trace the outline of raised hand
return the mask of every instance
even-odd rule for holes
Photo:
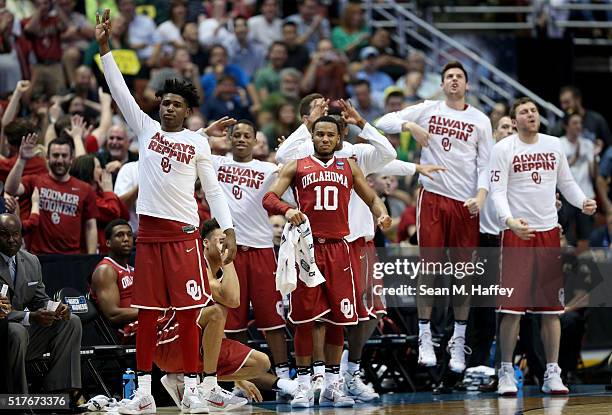
[[[22,142],[20,146],[20,158],[24,160],[29,160],[36,156],[38,152],[37,148],[38,140],[38,133],[31,133],[26,136],[22,137]]]
[[[342,99],[339,102],[342,110],[342,114],[343,118],[347,124],[351,124],[359,126],[362,129],[365,124],[365,120],[363,118],[355,108],[350,101],[346,101]]]
[[[74,140],[82,139],[87,127],[83,117],[79,115],[73,115],[71,118],[71,127],[65,130],[72,136]]]
[[[104,92],[102,87],[98,87],[98,95],[100,104],[102,107],[109,106],[112,104],[112,98],[110,94]]]
[[[108,43],[112,30],[110,18],[110,9],[106,9],[103,14],[101,19],[99,13],[96,13],[96,18],[95,37],[99,45],[108,45]]]
[[[327,114],[328,106],[330,101],[323,98],[315,99],[312,104],[313,108],[310,114],[307,118],[307,122],[306,123],[308,128],[310,129],[313,123],[319,118]]]
[[[15,90],[20,93],[23,94],[27,93],[30,89],[32,85],[30,81],[28,80],[19,80],[17,84]]]
[[[232,125],[236,124],[237,120],[233,118],[227,117],[229,116],[225,116],[220,119],[213,122],[207,127],[203,129],[204,133],[209,136],[226,136],[226,129]]]
[[[97,182],[98,185],[100,189],[104,192],[112,192],[113,190],[112,176],[110,172],[107,170],[103,170],[101,174],[100,178]]]
[[[31,203],[33,207],[35,205],[38,206],[40,202],[40,193],[38,187],[35,187],[31,195]]]

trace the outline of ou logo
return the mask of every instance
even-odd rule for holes
[[[340,310],[345,317],[346,319],[350,319],[354,316],[353,306],[351,302],[348,298],[345,298],[341,300],[340,305]]]
[[[441,143],[444,150],[448,152],[449,150],[450,152],[452,144],[449,138],[445,137],[446,138],[443,138]]]
[[[537,172],[532,172],[531,177],[532,179],[536,184],[540,184],[542,179],[540,174],[536,171]]]
[[[163,172],[168,173],[169,173],[171,169],[171,165],[170,160],[168,157],[162,157],[161,164],[161,165]]]
[[[241,188],[237,185],[234,185],[232,188],[232,193],[235,198],[235,199],[239,200],[243,197],[243,193]]]
[[[186,291],[188,295],[189,295],[196,301],[200,300],[202,297],[202,292],[201,288],[194,279],[187,281],[186,286]]]

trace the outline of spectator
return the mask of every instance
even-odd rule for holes
[[[285,68],[280,71],[280,88],[278,92],[270,94],[266,100],[262,102],[262,109],[265,111],[272,111],[278,107],[281,103],[288,102],[296,104],[300,101],[300,82],[302,78],[302,73],[294,68]]]
[[[205,99],[213,96],[217,84],[217,80],[224,74],[231,75],[236,82],[237,86],[245,89],[248,85],[248,77],[240,67],[228,63],[228,57],[226,48],[220,44],[216,44],[210,48],[209,64],[201,78],[201,86],[204,92]]]
[[[186,19],[187,9],[185,4],[185,0],[172,0],[170,7],[170,19],[160,24],[157,28],[157,38],[161,46],[161,51],[164,58],[167,57],[169,58],[173,56],[176,49],[184,47],[184,41],[181,34],[186,24]]]
[[[210,15],[210,18],[203,19],[199,24],[198,29],[198,39],[201,45],[206,47],[210,47],[216,44],[223,44],[223,42],[231,36],[232,30],[231,24],[232,22],[229,13],[231,9],[231,5],[224,0],[212,0],[212,7]]]
[[[315,52],[319,43],[322,39],[328,39],[330,34],[330,25],[328,20],[321,13],[319,0],[298,0],[298,13],[288,17],[287,21],[296,23],[298,36],[296,43],[306,46],[311,53]]]
[[[21,101],[25,101],[31,89],[31,82],[26,80],[19,80],[11,96],[8,104],[5,109],[0,122],[0,126],[4,129],[8,124],[14,120],[18,113],[22,112]],[[3,140],[0,146],[0,154],[6,154]],[[0,140],[4,139],[0,130]],[[34,126],[38,126],[38,121]],[[37,111],[35,107],[33,111]]]
[[[362,116],[367,122],[371,123],[375,120],[383,115],[383,108],[372,100],[370,84],[366,79],[360,79],[352,82],[353,96],[355,98],[354,107]]]
[[[265,135],[267,139],[267,144],[269,148],[277,148],[277,138],[283,136],[287,137],[297,129],[300,125],[299,120],[297,119],[295,106],[291,103],[286,103],[279,105],[275,113],[274,121],[271,123],[263,127],[262,131]]]
[[[92,254],[96,252],[97,238],[96,218],[98,213],[95,201],[95,194],[89,185],[70,176],[69,171],[73,161],[74,149],[68,140],[56,139],[50,142],[47,150],[48,174],[23,176],[25,164],[36,155],[37,135],[26,136],[20,148],[19,158],[9,174],[5,186],[5,192],[15,196],[29,197],[36,187],[40,192],[40,226],[31,236],[30,249],[34,254],[70,254],[87,253]],[[85,239],[86,250],[82,249],[81,241]]]
[[[72,177],[88,184],[95,193],[96,198],[95,202],[98,209],[97,222],[97,234],[98,252],[102,254],[108,252],[104,230],[107,224],[116,219],[123,219],[128,220],[130,215],[127,207],[113,191],[112,174],[107,170],[102,168],[99,160],[93,154],[88,154],[76,158],[70,169],[70,174]]]
[[[194,112],[186,119],[185,124],[186,128],[192,131],[196,131],[200,129],[200,128],[204,128],[206,124],[204,119],[201,113],[199,112]]]
[[[274,215],[269,217],[269,220],[273,229],[273,242],[276,256],[278,256],[278,252],[280,245],[282,234],[286,221],[283,215]]]
[[[398,134],[385,133],[385,135],[389,140],[395,149],[397,154],[397,159],[402,161],[413,162],[418,159],[419,148],[417,143],[414,139],[409,131],[405,131]],[[388,88],[386,94],[384,112],[386,113],[397,112],[404,108],[405,104],[405,97],[402,89],[396,87],[395,89],[392,88]]]
[[[418,71],[410,71],[405,77],[404,96],[405,96],[404,100],[405,104],[412,105],[420,102],[423,100],[421,96],[419,96],[418,92],[422,84],[423,78],[423,73]]]
[[[597,191],[602,201],[602,211],[605,212],[612,211],[612,186],[610,185],[612,178],[612,147],[608,147],[601,158],[599,172],[600,172],[596,182],[597,186]]]
[[[376,104],[383,105],[384,99],[384,93],[385,89],[393,84],[393,80],[385,73],[378,70],[376,59],[379,55],[378,49],[368,46],[360,51],[359,55],[362,65],[362,69],[356,73],[356,79],[366,79],[370,84],[373,99]]]
[[[266,136],[261,131],[257,131],[256,138],[256,143],[253,149],[253,158],[257,160],[270,162],[274,163],[274,157],[271,156],[270,149]]]
[[[129,150],[130,144],[130,140],[128,136],[127,129],[124,124],[114,124],[108,131],[105,145],[96,155],[105,169],[111,173],[113,177],[113,182],[115,182],[118,171],[124,164],[138,160],[138,154]]]
[[[358,49],[367,45],[367,40],[370,36],[369,30],[365,24],[362,7],[360,4],[353,3],[349,3],[344,10],[341,20],[340,25],[335,27],[331,33],[331,40],[334,48],[350,56],[355,56]]]
[[[271,93],[278,92],[280,88],[280,73],[287,60],[288,52],[286,45],[282,42],[278,41],[272,44],[269,49],[268,56],[269,64],[258,71],[254,81],[257,92],[259,95],[261,101],[265,100]]]
[[[324,39],[319,42],[317,51],[313,56],[311,61],[302,80],[301,88],[303,92],[313,92],[315,91],[332,100],[347,98],[346,89],[346,85],[349,79],[346,57],[341,55],[333,49],[331,41]]]
[[[298,36],[297,35],[297,26],[294,22],[288,21],[283,24],[282,31],[282,41],[286,44],[288,52],[288,58],[286,64],[287,67],[291,67],[303,72],[310,62],[310,51],[303,45],[297,43]]]
[[[61,62],[62,57],[61,36],[70,23],[69,18],[64,12],[62,8],[52,8],[50,0],[35,0],[36,10],[32,16],[23,20],[22,25],[25,34],[32,44],[32,49],[37,61],[33,66],[32,73],[33,93],[43,93],[48,97],[55,95],[66,88],[63,66]],[[58,11],[55,15],[50,14],[52,10]]]
[[[17,38],[20,34],[21,28],[16,22],[13,15],[8,9],[2,8],[0,11],[0,96],[15,89],[18,81],[22,79],[22,74],[16,43]]]
[[[405,63],[405,67],[408,73],[415,71],[422,73],[422,81],[418,90],[417,91],[417,95],[424,99],[431,99],[441,92],[440,82],[440,77],[438,73],[432,72],[426,70],[426,61],[424,53],[418,50],[411,50]],[[402,77],[397,80],[396,85],[403,89],[406,87],[406,77]]]
[[[73,392],[81,388],[80,351],[82,326],[79,318],[71,314],[68,306],[61,302],[56,310],[48,310],[47,306],[50,300],[45,291],[45,286],[42,280],[40,261],[35,256],[24,250],[20,249],[22,244],[21,223],[14,214],[0,214],[0,257],[1,277],[10,288],[8,294],[12,310],[6,317],[9,322],[8,329],[9,344],[7,353],[9,393],[28,394],[28,383],[26,375],[26,360],[40,358],[45,352],[50,352],[49,372],[45,376],[43,387],[46,392]]]
[[[189,53],[185,48],[176,48],[172,60],[172,66],[160,69],[155,71],[143,93],[144,97],[152,101],[156,101],[156,92],[162,89],[166,81],[170,79],[176,78],[190,81],[195,87],[198,92],[200,103],[203,101],[204,95],[200,81],[200,76],[198,68],[191,60]]]
[[[582,131],[583,137],[595,142],[596,148],[599,152],[612,144],[612,136],[608,124],[603,116],[596,111],[585,109],[582,102],[582,94],[580,90],[573,86],[566,86],[560,89],[559,99],[562,110],[566,113],[579,113],[582,117]],[[563,126],[561,121],[552,129],[551,134],[560,137],[563,133]]]
[[[594,199],[595,193],[593,184],[597,174],[596,166],[594,160],[594,143],[582,137],[582,118],[579,112],[565,116],[563,125],[567,135],[560,138],[563,151],[567,157],[571,172],[576,182],[587,198]],[[588,242],[593,226],[593,218],[584,214],[579,210],[565,201],[559,213],[561,223],[565,225],[566,237],[570,244],[577,247],[577,254],[588,248]]]
[[[498,120],[496,124],[493,124],[493,137],[496,142],[514,133],[515,133],[512,123],[512,121],[508,115],[504,115]]]
[[[126,19],[128,29],[127,34],[129,48],[135,50],[140,61],[144,62],[153,56],[154,46],[159,43],[156,30],[156,26],[153,20],[149,17],[145,15],[136,13],[135,8],[134,0],[116,0],[122,16]],[[113,26],[113,32],[116,30]]]
[[[197,23],[189,22],[184,25],[182,33],[182,37],[185,47],[189,53],[192,61],[198,68],[206,68],[208,65],[208,59],[209,59],[207,50],[201,46],[198,40],[198,32]],[[113,33],[115,30],[113,27]]]
[[[266,49],[250,37],[246,18],[239,16],[234,19],[234,32],[227,44],[228,52],[230,59],[230,63],[241,68],[247,76],[249,80],[253,79],[257,71],[264,66],[266,55]]]
[[[129,49],[130,47],[128,40],[128,22],[126,18],[119,13],[113,15],[111,22],[112,24],[112,29],[111,36],[109,40],[109,44],[113,50],[118,49]],[[85,52],[83,60],[84,65],[96,70],[99,72],[97,65],[94,65],[94,58],[99,52],[99,47],[96,41],[93,40]]]
[[[10,171],[15,164],[19,154],[19,148],[22,142],[22,138],[30,134],[36,133],[36,129],[34,124],[24,118],[17,118],[4,127],[4,133],[7,139],[8,147],[7,157],[0,155],[0,181],[5,182]],[[47,171],[45,158],[37,155],[25,163],[24,170],[24,175],[37,174],[41,174]]]
[[[216,120],[226,116],[237,119],[252,119],[249,109],[249,105],[247,95],[245,90],[237,87],[235,79],[230,75],[222,75],[219,79],[216,87],[214,96],[206,100],[203,110],[203,114],[208,121]]]
[[[492,126],[494,127],[499,124],[498,123],[501,118],[508,115],[508,105],[504,102],[499,101],[495,103],[489,115],[489,117],[491,121]]]
[[[56,0],[57,8],[62,10],[63,14],[69,17],[69,21],[66,29],[61,35],[63,55],[62,61],[67,79],[68,85],[72,86],[75,84],[76,76],[75,68],[78,67],[81,61],[83,52],[88,48],[89,43],[94,37],[94,27],[89,23],[84,15],[74,10],[76,5],[76,0]]]
[[[127,207],[129,211],[129,221],[135,235],[138,230],[138,216],[136,213],[136,204],[138,196],[138,192],[139,188],[138,183],[138,161],[125,163],[118,172],[114,187],[114,191],[115,193]]]
[[[73,94],[87,100],[94,102],[99,102],[99,97],[94,76],[90,67],[83,65],[77,67],[74,73],[73,81],[69,90],[69,94]]]
[[[251,39],[260,44],[267,50],[274,41],[281,40],[282,20],[278,17],[279,15],[278,0],[263,0],[261,4],[261,14],[252,17],[248,19],[248,27]]]
[[[376,60],[377,60],[378,69],[386,73],[393,79],[397,79],[406,73],[406,64],[404,60],[400,58],[398,53],[393,47],[390,34],[388,30],[384,28],[377,28],[371,38],[369,44],[378,50],[379,54]]]

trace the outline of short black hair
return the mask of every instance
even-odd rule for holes
[[[229,80],[233,82],[236,86],[237,84],[236,78],[233,75],[229,74],[221,74],[217,81],[217,85],[221,84],[221,83]]]
[[[282,28],[286,27],[287,26],[292,26],[297,29],[297,24],[295,22],[291,21],[286,21],[282,24]]]
[[[443,68],[441,74],[441,80],[443,81],[446,72],[451,69],[456,68],[460,69],[464,74],[467,83],[469,81],[467,72],[463,66],[459,61],[449,61]]]
[[[47,155],[51,154],[50,153],[50,149],[52,145],[68,145],[70,148],[70,152],[72,156],[74,153],[74,144],[72,140],[68,140],[60,137],[61,138],[56,138],[52,140],[48,143],[47,150]]]
[[[567,86],[563,86],[560,90],[560,95],[561,95],[567,92],[570,92],[574,98],[579,99],[583,98],[582,97],[582,93],[580,89],[575,86],[571,85],[565,85]]]
[[[280,40],[275,40],[277,41],[272,42],[269,47],[268,49],[268,53],[276,46],[283,46],[288,53],[288,46],[285,42]]]
[[[7,137],[8,144],[14,147],[19,147],[21,144],[22,138],[28,135],[37,131],[36,126],[32,122],[25,118],[16,118],[5,126],[4,132]]]
[[[562,122],[564,126],[567,126],[569,123],[572,117],[576,117],[574,116],[580,117],[581,121],[583,117],[581,114],[577,112],[566,112],[563,117]]]
[[[369,88],[367,89],[371,89],[371,83],[366,79],[357,79],[353,81],[352,81],[351,85],[354,87],[356,87],[360,85],[365,85]]]
[[[300,116],[307,116],[309,115],[311,111],[310,107],[312,102],[313,101],[317,99],[324,98],[323,94],[317,93],[312,93],[303,97],[300,102],[299,106],[299,110]]]
[[[385,98],[385,104],[387,104],[390,98],[394,97],[398,97],[402,99],[402,101],[405,97],[405,94],[400,90],[389,92]]]
[[[220,229],[220,226],[215,218],[214,218],[204,222],[201,228],[201,236],[203,239],[207,239],[214,230],[219,229]]]
[[[71,128],[71,117],[73,117],[69,114],[64,114],[60,116],[59,116],[54,125],[55,133],[58,138],[63,130]]]
[[[229,127],[228,132],[229,136],[231,137],[233,133],[234,128],[238,125],[240,124],[244,124],[249,125],[252,129],[255,137],[258,131],[257,127],[256,126],[252,121],[245,119],[240,119],[233,125]]]
[[[336,118],[333,117],[328,115],[324,115],[315,120],[312,126],[312,130],[314,134],[314,132],[317,124],[321,122],[328,122],[332,123],[336,125],[338,134],[341,136],[342,132],[342,127]]]
[[[118,218],[113,220],[107,224],[104,230],[105,234],[105,239],[108,240],[112,237],[113,229],[117,226],[125,225],[130,227],[130,231],[131,230],[131,226],[129,222],[124,219],[120,218]]]
[[[70,169],[70,176],[71,176],[86,183],[92,184],[94,181],[95,157],[93,154],[87,154],[79,156],[75,159]]]
[[[172,78],[167,80],[166,80],[162,89],[156,92],[156,97],[162,98],[166,94],[175,94],[181,96],[186,102],[189,108],[199,107],[200,98],[197,90],[191,81],[184,79]]]

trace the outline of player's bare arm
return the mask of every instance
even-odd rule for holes
[[[434,173],[443,172],[447,170],[445,167],[436,165],[426,165],[416,164],[415,167],[416,173],[423,175],[427,177],[432,180],[436,180],[435,179]]]
[[[297,161],[293,160],[282,167],[279,173],[278,180],[271,186],[269,191],[264,198],[263,203],[264,207],[270,212],[276,214],[283,214],[288,221],[296,226],[304,222],[306,217],[303,213],[280,200],[281,197],[289,187],[293,181],[296,173],[297,165]]]
[[[92,276],[92,287],[103,315],[114,325],[122,325],[136,321],[138,317],[138,309],[134,308],[124,308],[120,307],[120,295],[117,283],[117,272],[109,265],[102,265],[96,269]]]
[[[367,182],[363,173],[354,160],[348,159],[349,164],[352,170],[353,176],[353,188],[358,195],[367,205],[377,220],[377,225],[384,230],[388,229],[391,225],[392,221],[383,202],[370,187]]]
[[[407,121],[402,124],[401,130],[406,132],[410,132],[417,142],[423,147],[427,147],[431,137],[427,130],[422,127],[414,122],[410,121]]]
[[[474,198],[467,199],[464,204],[465,207],[467,207],[471,215],[477,215],[480,211],[484,205],[485,200],[487,196],[488,192],[485,188],[479,188],[477,194]]]

